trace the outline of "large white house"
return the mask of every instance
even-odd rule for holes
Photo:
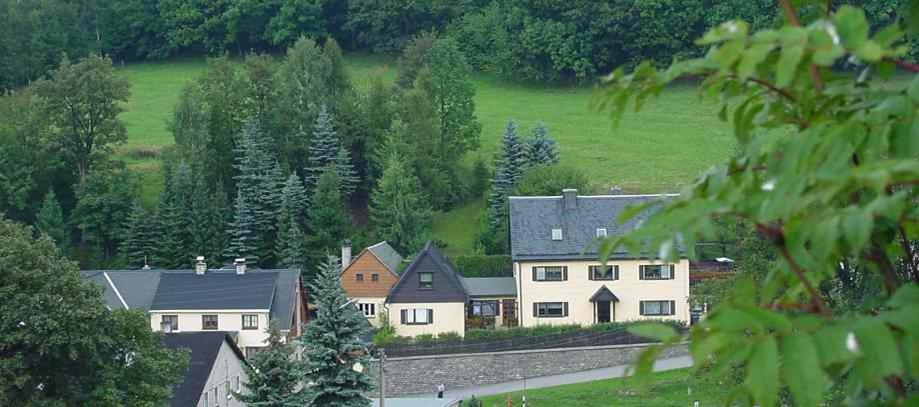
[[[266,347],[268,323],[273,322],[290,338],[299,336],[308,319],[306,292],[301,282],[299,270],[264,270],[247,268],[244,259],[230,268],[208,269],[202,259],[194,270],[112,270],[82,271],[83,276],[103,287],[106,304],[111,309],[143,309],[149,313],[151,328],[156,331],[179,332],[217,331],[228,332],[247,356]]]
[[[614,251],[605,265],[598,260],[598,243],[602,238],[619,234],[636,227],[651,212],[643,214],[623,225],[615,221],[625,207],[663,197],[659,195],[625,195],[579,196],[577,190],[565,189],[560,196],[532,197],[511,197],[509,203],[511,250],[520,312],[519,321],[522,326],[545,324],[587,324],[645,319],[670,319],[688,322],[690,317],[689,302],[689,263],[685,257],[674,263],[663,263],[649,258],[636,258],[623,251]]]

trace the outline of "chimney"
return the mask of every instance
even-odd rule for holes
[[[577,209],[577,189],[562,189],[563,203],[563,209],[567,211],[569,210],[573,210]]]
[[[207,269],[204,256],[197,256],[196,261],[195,267],[195,271],[196,275],[203,275],[205,274]]]
[[[341,265],[342,271],[349,266],[351,262],[352,252],[351,244],[350,240],[346,239],[342,241],[341,250]]]
[[[623,191],[621,187],[617,186],[614,186],[609,189],[609,195],[622,195],[623,193]]]
[[[234,264],[236,270],[236,274],[239,275],[244,275],[246,272],[246,259],[244,258],[236,258]]]

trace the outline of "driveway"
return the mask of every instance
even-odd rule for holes
[[[606,379],[624,377],[627,365],[562,374],[538,377],[495,384],[476,386],[458,389],[447,389],[444,397],[453,398],[467,399],[474,395],[479,397],[521,390],[547,387]],[[654,366],[654,371],[660,371],[690,367],[692,363],[691,356],[683,356],[667,358],[657,360]],[[436,397],[436,393],[425,393],[414,395],[408,397]]]

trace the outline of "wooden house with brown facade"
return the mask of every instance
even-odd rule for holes
[[[356,300],[359,309],[373,326],[379,326],[383,305],[391,289],[399,279],[398,269],[404,258],[391,246],[384,241],[363,249],[352,261],[350,251],[350,245],[342,245],[342,262],[341,283],[349,298]]]

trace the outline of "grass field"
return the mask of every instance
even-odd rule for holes
[[[483,128],[480,148],[470,158],[480,157],[491,161],[508,119],[514,119],[525,135],[538,122],[544,122],[559,143],[562,163],[582,169],[591,177],[595,193],[617,184],[629,192],[665,192],[676,191],[714,163],[725,157],[732,148],[729,126],[717,120],[715,104],[701,100],[693,87],[679,86],[666,90],[659,99],[648,102],[642,112],[627,114],[618,128],[613,128],[609,115],[590,109],[589,104],[594,89],[582,87],[555,87],[509,83],[489,74],[474,74],[477,114]],[[160,147],[174,143],[166,125],[184,85],[205,71],[206,66],[204,58],[189,58],[129,65],[118,72],[132,83],[132,96],[122,117],[128,129],[129,141],[119,152],[133,169],[144,176],[143,190],[144,202],[155,202],[160,183],[159,164],[156,159],[135,158],[134,150]],[[448,252],[452,254],[467,252],[472,249],[473,227],[483,204],[475,202],[438,216],[435,223],[435,235],[449,244]],[[381,73],[391,81],[395,76],[394,58],[350,53],[346,58],[347,70],[358,84],[372,73]]]
[[[644,392],[639,392],[628,379],[611,379],[530,390],[526,392],[528,407],[606,407],[653,406],[658,407],[677,406],[681,407],[692,406],[694,401],[698,401],[700,406],[709,406],[722,405],[726,394],[725,387],[713,382],[709,379],[692,376],[689,368],[654,373],[649,388]],[[520,406],[523,392],[514,392],[482,398],[485,407],[504,407],[507,395],[511,396],[515,406]]]

